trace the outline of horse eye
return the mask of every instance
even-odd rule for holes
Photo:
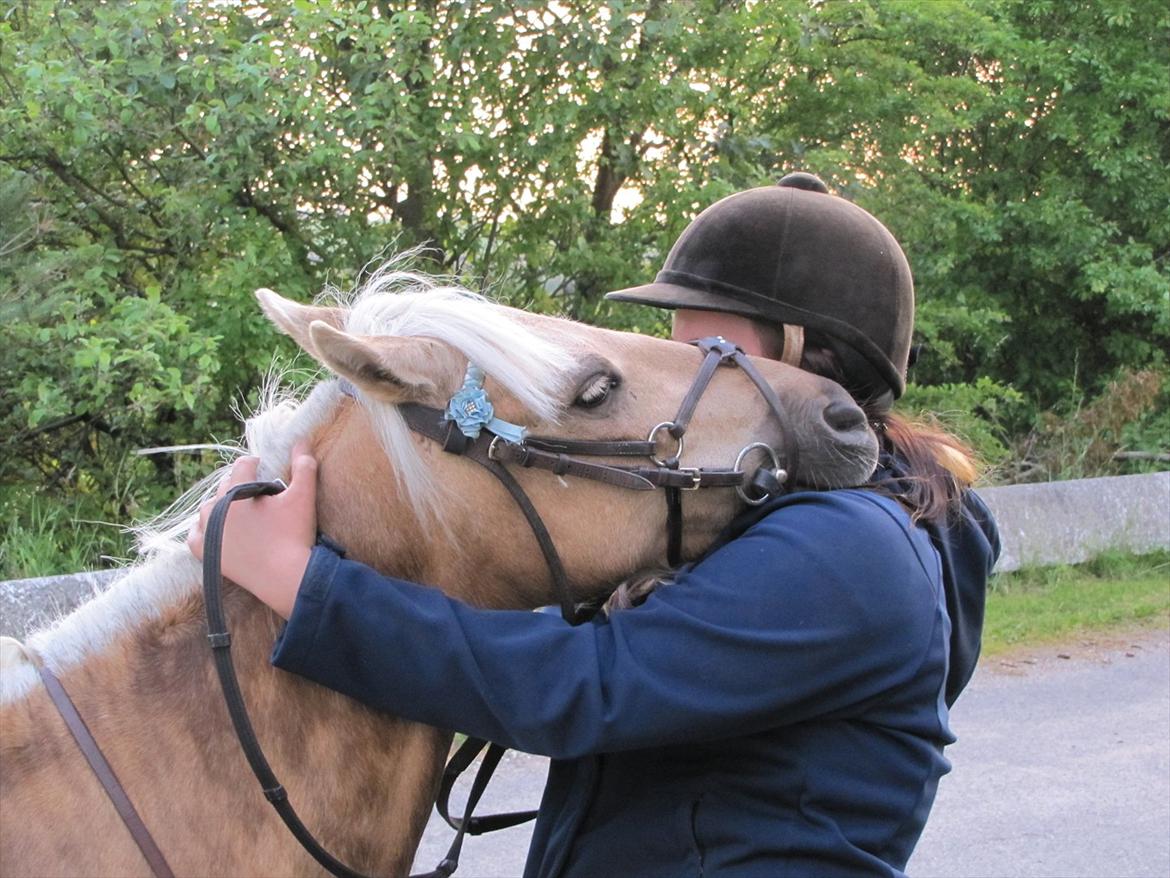
[[[574,405],[586,408],[592,408],[601,405],[609,396],[611,391],[620,385],[620,380],[615,376],[604,373],[599,373],[589,378],[578,393],[574,401]]]

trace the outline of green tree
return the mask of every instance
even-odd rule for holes
[[[908,233],[926,246],[915,254],[926,325],[954,359],[946,378],[969,381],[986,374],[1024,389],[1043,408],[1103,388],[1122,368],[1165,367],[1170,328],[1170,178],[1160,171],[1170,162],[1170,9],[1155,0],[1084,2],[1005,2],[979,4],[996,19],[996,27],[971,44],[968,62],[986,97],[963,108],[964,124],[952,131],[925,137],[918,148],[917,175],[903,175],[878,200],[895,217],[901,204],[917,220]],[[965,320],[958,310],[966,306],[977,321]]]
[[[230,404],[256,387],[278,343],[251,301],[257,285],[307,299],[328,282],[344,287],[378,254],[417,245],[429,246],[429,265],[517,304],[641,331],[664,332],[664,315],[603,302],[602,292],[653,277],[672,241],[698,211],[723,195],[806,168],[881,217],[905,245],[916,273],[924,356],[911,379],[947,390],[984,421],[972,429],[1005,447],[1037,410],[1076,406],[1126,370],[1164,370],[1170,318],[1168,301],[1170,14],[1159,0],[775,0],[771,2],[586,0],[569,3],[431,0],[272,0],[236,5],[201,0],[76,3],[22,0],[0,14],[0,373],[7,405],[0,409],[0,484],[18,509],[31,492],[92,499],[94,517],[123,518],[168,496],[189,475],[174,458],[137,458],[134,449],[235,434]]]

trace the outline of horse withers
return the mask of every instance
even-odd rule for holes
[[[412,275],[377,275],[350,305],[301,305],[264,290],[258,294],[266,316],[339,379],[324,379],[300,402],[274,395],[246,425],[246,450],[260,457],[262,478],[286,475],[289,451],[297,440],[307,439],[319,461],[319,527],[355,558],[385,573],[426,583],[479,607],[524,609],[556,602],[551,573],[526,517],[490,472],[410,430],[401,412],[407,404],[445,407],[467,377],[469,361],[483,371],[495,416],[541,436],[584,440],[645,439],[653,427],[674,418],[703,357],[694,347],[516,311]],[[198,566],[181,543],[194,506],[219,480],[213,475],[180,511],[142,530],[144,558],[99,597],[28,639],[27,652],[59,676],[171,867],[181,876],[319,875],[320,869],[287,833],[253,782],[231,729],[208,653]],[[264,749],[308,827],[342,860],[368,874],[405,875],[432,803],[452,734],[374,712],[335,693],[270,668],[267,658],[280,619],[240,589],[229,588],[225,597],[241,685]],[[149,868],[49,701],[31,662],[17,657],[0,678],[0,875],[143,875]],[[778,363],[758,359],[754,364],[775,391],[792,427],[786,432],[740,369],[717,369],[690,422],[681,467],[728,468],[750,443],[763,442],[799,464],[788,477],[799,485],[828,488],[864,482],[876,462],[876,442],[862,417],[841,417],[852,401],[836,384]],[[666,551],[666,505],[658,491],[638,491],[533,469],[509,468],[543,520],[577,600],[597,599],[634,571],[661,565]],[[698,556],[742,504],[733,489],[686,492],[682,556]],[[785,434],[800,452],[786,456],[780,439]]]

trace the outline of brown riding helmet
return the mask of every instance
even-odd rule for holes
[[[874,217],[853,203],[829,194],[824,182],[809,173],[793,173],[783,178],[777,185],[752,189],[726,197],[700,213],[678,238],[653,283],[609,293],[605,298],[662,307],[729,312],[785,326],[786,347],[795,343],[796,351],[786,351],[785,361],[799,361],[801,335],[807,335],[807,344],[826,346],[835,352],[844,371],[846,387],[858,400],[887,405],[904,393],[914,311],[913,283],[908,263],[894,236]]]

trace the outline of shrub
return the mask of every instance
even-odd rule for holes
[[[1104,476],[1166,468],[1170,461],[1170,375],[1153,370],[1128,370],[1123,372],[1092,400],[1082,400],[1065,409],[1041,413],[1033,429],[1015,444],[1012,463],[1005,471],[1012,481],[1043,481]]]
[[[900,409],[914,418],[941,426],[969,444],[986,470],[984,481],[1001,481],[1000,473],[1008,465],[1012,455],[1012,436],[1019,426],[1028,422],[1030,411],[1023,395],[1017,390],[988,378],[981,378],[972,383],[925,386],[911,384],[899,404]]]

